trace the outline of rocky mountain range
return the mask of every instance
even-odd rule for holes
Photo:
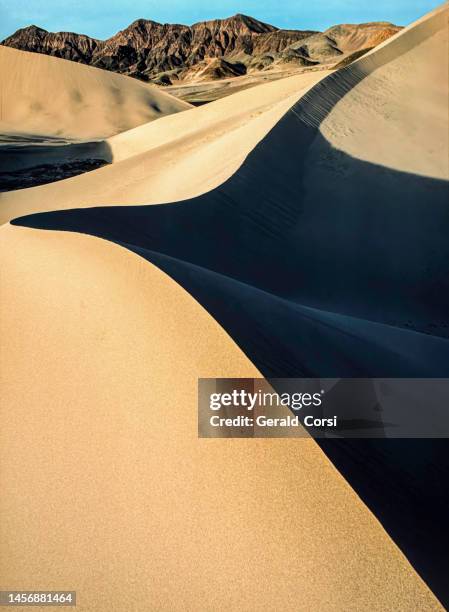
[[[179,81],[217,79],[260,71],[278,69],[286,65],[302,67],[336,64],[347,56],[372,48],[401,29],[391,23],[381,22],[357,25],[339,25],[322,32],[303,30],[283,30],[245,15],[238,14],[230,18],[197,23],[191,26],[175,24],[163,24],[141,18],[107,40],[98,40],[85,35],[68,32],[52,33],[33,25],[20,29],[0,43],[18,49],[50,55],[120,73],[140,79],[166,85]]]

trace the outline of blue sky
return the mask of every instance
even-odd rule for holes
[[[26,25],[35,24],[51,31],[73,31],[99,38],[107,38],[136,19],[141,17],[163,22],[191,24],[198,21],[229,16],[238,12],[249,15],[282,28],[311,29],[323,30],[332,25],[345,22],[356,23],[370,21],[390,21],[404,26],[442,3],[438,0],[64,0],[0,0],[0,40]]]

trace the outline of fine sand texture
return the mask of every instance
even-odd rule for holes
[[[197,377],[257,377],[257,370],[207,312],[170,278],[140,257],[116,245],[92,237],[6,226],[0,230],[3,267],[0,291],[10,299],[1,303],[2,364],[1,451],[2,493],[0,507],[2,553],[0,571],[2,589],[77,589],[77,608],[81,611],[274,610],[398,610],[439,610],[443,609],[380,525],[312,440],[197,439]]]
[[[154,86],[148,85],[134,79],[61,59],[0,46],[0,133],[16,133],[20,135],[55,136],[87,140],[104,138],[166,115],[186,110],[190,105],[167,94]]]
[[[349,66],[330,75],[283,104],[290,105],[276,121],[261,120],[260,140],[246,156],[232,151],[231,156],[240,156],[227,180],[207,183],[211,191],[179,203],[145,206],[101,206],[101,197],[95,200],[96,207],[66,210],[38,213],[12,221],[14,225],[91,234],[122,245],[165,271],[194,297],[230,335],[264,377],[449,377],[449,299],[447,222],[448,182],[447,105],[448,8],[446,4]],[[319,441],[321,447],[382,523],[438,597],[449,602],[447,521],[449,464],[447,444],[423,440]],[[182,199],[180,183],[193,181],[190,175],[208,176],[209,157],[198,151],[183,167],[167,158],[164,171],[173,163],[173,171],[154,203]],[[107,168],[92,172],[91,178],[119,168],[121,180],[126,180],[124,169],[141,155],[136,147],[135,154]],[[35,211],[59,207],[54,196],[32,202]],[[231,105],[239,96],[254,95],[256,88],[214,103]],[[193,118],[207,106],[174,117]],[[215,174],[225,177],[217,156],[213,165]],[[142,167],[142,183],[148,177]]]

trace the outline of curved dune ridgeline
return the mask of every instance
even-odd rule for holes
[[[43,423],[70,448],[74,439],[64,424],[66,406],[83,450],[86,433],[107,427],[111,448],[89,444],[95,468],[90,477],[76,464],[74,453],[56,445],[56,456],[75,478],[83,503],[79,517],[56,496],[52,502],[72,526],[74,543],[87,524],[98,541],[98,580],[132,585],[126,569],[131,562],[158,609],[192,609],[200,599],[208,609],[377,610],[440,609],[422,579],[442,602],[449,601],[447,524],[449,449],[446,441],[408,440],[233,441],[197,440],[194,428],[195,388],[197,376],[253,376],[256,370],[272,377],[449,377],[448,183],[448,8],[446,4],[357,61],[300,92],[277,99],[273,92],[282,82],[270,84],[271,106],[244,128],[233,113],[233,135],[221,133],[211,113],[257,93],[255,89],[115,138],[117,163],[78,178],[18,193],[18,211],[33,212],[2,228],[8,261],[5,286],[21,307],[6,310],[4,329],[21,328],[27,339],[20,348],[10,340],[8,372],[23,371],[30,377],[19,381],[11,374],[11,428],[23,418],[22,397],[32,397],[38,408],[26,430],[31,439],[40,433],[47,393],[40,376],[31,374],[44,350],[57,399]],[[201,152],[201,130],[197,131],[191,161],[186,140],[181,140],[181,160],[174,159],[176,127],[197,117],[216,130]],[[149,183],[144,136],[164,134],[169,152]],[[133,189],[139,205],[111,200],[122,192],[103,179],[114,174]],[[116,544],[114,535],[127,529],[127,511],[133,524],[130,549],[120,541],[117,561],[109,561]],[[100,467],[107,481],[98,497],[84,488]],[[114,517],[98,528],[97,507],[103,507],[104,496],[114,504]],[[24,525],[24,514],[11,512],[22,501],[20,492],[4,516],[17,527]],[[23,550],[20,544],[10,577],[20,577]],[[371,510],[422,578],[418,577],[366,507]],[[34,460],[53,465],[53,458],[36,446]],[[42,497],[38,500],[39,516],[52,516]],[[98,201],[80,199],[83,184]],[[51,472],[58,483],[66,472],[56,465]],[[169,423],[160,416],[172,407],[176,417]],[[39,541],[31,564],[37,576],[39,551]],[[331,461],[363,501],[364,506],[331,465]],[[31,463],[25,458],[21,474],[25,481]],[[84,553],[77,546],[70,552],[77,561]],[[25,540],[36,541],[34,525]],[[14,199],[6,198],[9,219]],[[142,193],[149,193],[148,206],[142,205]],[[202,172],[205,193],[198,196]],[[52,352],[45,344],[50,332]],[[113,579],[105,568],[111,562]],[[233,587],[224,583],[231,574]]]
[[[265,84],[186,112],[171,115],[114,136],[101,143],[102,149],[100,155],[113,162],[99,171],[87,173],[73,178],[29,189],[0,194],[0,224],[21,215],[55,209],[54,201],[59,209],[122,204],[144,204],[166,202],[194,197],[220,185],[239,168],[249,153],[294,103],[300,94],[308,90],[329,72],[319,71],[284,79],[278,82]]]
[[[87,236],[6,226],[0,230],[2,259],[1,292],[15,299],[1,304],[2,356],[1,464],[3,493],[0,502],[2,553],[0,571],[2,588],[24,588],[30,581],[38,588],[57,589],[66,584],[78,590],[77,607],[83,611],[149,610],[191,610],[267,610],[354,609],[353,605],[374,610],[441,610],[439,604],[379,524],[312,440],[197,439],[197,376],[258,377],[257,370],[207,312],[175,282],[145,260],[113,244]]]
[[[327,376],[446,376],[449,370],[447,320],[449,293],[446,263],[449,255],[446,234],[448,184],[441,161],[448,146],[446,129],[433,130],[433,118],[448,122],[443,92],[446,85],[447,8],[427,17],[349,67],[326,78],[299,99],[251,153],[231,178],[207,194],[172,205],[95,207],[31,215],[15,220],[14,224],[90,233],[125,245],[167,270],[217,318],[264,373],[271,376],[294,375]],[[429,130],[412,111],[418,106],[428,109]],[[374,153],[383,143],[392,161],[388,167]],[[359,101],[371,98],[380,100],[367,111],[359,112]],[[414,83],[418,74],[421,82],[410,101],[407,96],[409,82]],[[354,157],[355,141],[370,161]],[[342,130],[342,113],[351,118],[346,130]],[[337,147],[339,138],[350,152]],[[404,66],[415,65],[415,71],[404,70]],[[408,138],[418,131],[419,139]]]

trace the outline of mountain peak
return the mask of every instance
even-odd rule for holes
[[[153,20],[151,20],[143,18],[139,18],[134,21],[126,28],[127,30],[132,29],[145,27],[161,26],[162,24]]]
[[[224,23],[228,23],[240,24],[244,26],[249,30],[255,33],[265,33],[275,31],[279,28],[263,22],[245,14],[240,13],[236,13],[236,14],[228,18],[221,20]]]
[[[48,31],[33,24],[19,29],[13,34],[5,39],[0,43],[7,46],[11,46],[13,47],[18,46],[18,48],[26,48],[27,43],[29,42],[43,39],[49,32]]]
[[[48,31],[40,27],[33,24],[30,25],[25,27],[20,30],[25,31],[38,31],[48,33]]]
[[[241,21],[245,23],[253,21],[258,21],[247,15],[240,13],[236,13],[236,14],[232,16],[229,18],[227,19],[232,20]]]
[[[40,27],[33,24],[30,25],[25,27],[18,30],[17,31],[14,35],[20,34],[27,35],[35,36],[36,35],[46,35],[50,32],[45,29]]]

